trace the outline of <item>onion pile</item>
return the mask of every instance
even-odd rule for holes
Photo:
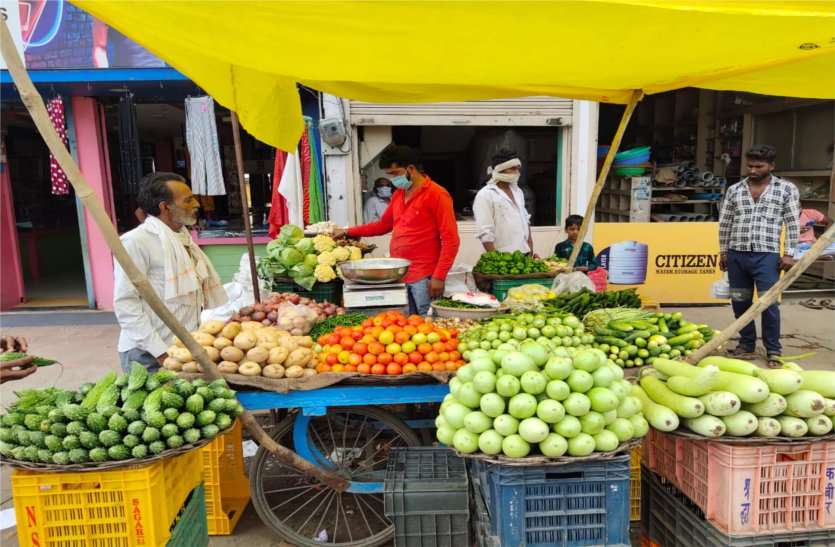
[[[272,326],[277,323],[278,315],[278,307],[283,303],[287,302],[297,305],[304,305],[311,309],[317,316],[317,322],[332,316],[345,314],[345,309],[333,303],[327,301],[321,302],[293,293],[275,293],[262,302],[241,308],[230,320],[238,322],[251,321],[260,322],[266,326]]]

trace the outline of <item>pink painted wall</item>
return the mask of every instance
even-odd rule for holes
[[[9,168],[8,164],[5,160],[5,153],[0,150],[0,194],[0,309],[4,310],[12,308],[21,302],[24,296],[24,287],[21,266],[21,260],[18,241]]]
[[[76,135],[78,163],[85,178],[97,195],[111,219],[115,218],[109,163],[106,139],[104,135],[100,107],[94,98],[86,97],[72,97],[72,111]],[[89,213],[85,211],[87,230],[87,241],[93,281],[93,286],[97,308],[108,310],[113,308],[113,262],[112,255],[101,232],[96,225]]]

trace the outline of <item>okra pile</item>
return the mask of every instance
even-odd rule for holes
[[[703,345],[715,335],[714,329],[705,324],[698,324],[685,320],[681,313],[659,313],[623,308],[594,310],[585,315],[584,326],[594,335],[595,347],[605,352],[618,365],[624,367],[632,367],[652,364],[655,358],[676,359],[685,357]]]

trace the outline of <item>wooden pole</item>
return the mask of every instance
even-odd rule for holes
[[[786,274],[766,292],[759,297],[757,302],[719,334],[715,336],[703,346],[686,358],[686,362],[695,363],[714,352],[721,345],[727,341],[751,321],[761,314],[764,310],[777,301],[781,293],[788,287],[810,266],[835,239],[835,224],[832,224],[818,240]]]
[[[240,133],[240,127],[236,113],[232,111],[231,116],[237,171],[240,189],[244,224],[252,283],[255,302],[261,302],[256,263],[250,218],[249,199],[247,190],[249,186],[245,180]]]
[[[49,149],[66,174],[76,193],[101,231],[115,258],[142,297],[165,324],[184,344],[202,368],[205,375],[212,379],[222,378],[216,366],[209,358],[205,350],[175,317],[156,293],[143,272],[138,269],[122,244],[117,232],[96,195],[85,179],[52,125],[41,97],[31,81],[18,53],[7,25],[4,19],[0,28],[0,49],[22,100]],[[257,442],[284,463],[320,481],[339,492],[344,491],[349,483],[343,478],[314,465],[300,457],[294,452],[276,443],[260,426],[251,413],[245,412],[241,417],[244,424]]]
[[[605,184],[610,169],[623,137],[626,127],[638,103],[643,97],[643,92],[635,89],[627,105],[605,159],[587,206],[577,239],[567,264],[569,270],[573,268],[591,223],[599,196]]]

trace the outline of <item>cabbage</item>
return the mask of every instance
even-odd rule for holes
[[[318,262],[317,256],[314,252],[314,254],[309,254],[304,257],[303,263],[306,268],[313,269],[317,268]]]
[[[284,243],[276,239],[274,239],[267,243],[266,248],[267,255],[274,258],[278,258],[281,252],[285,247]]]
[[[301,252],[306,255],[317,253],[316,252],[313,240],[309,238],[304,238],[295,243],[294,247]]]
[[[315,269],[311,269],[303,263],[299,263],[292,267],[290,271],[290,275],[294,282],[307,290],[311,290],[316,282],[315,273]]]
[[[304,255],[296,249],[287,247],[283,249],[280,253],[279,258],[280,263],[286,268],[290,268],[303,261]]]
[[[305,236],[302,229],[294,225],[288,224],[281,227],[277,240],[281,242],[282,244],[290,246],[294,245]]]

